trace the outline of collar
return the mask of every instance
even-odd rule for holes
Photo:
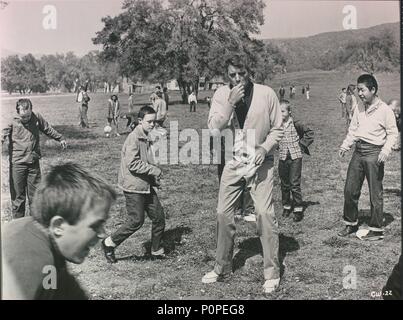
[[[245,96],[249,96],[251,94],[253,87],[254,84],[253,83],[250,79],[249,81],[245,87]]]
[[[291,116],[290,116],[288,120],[286,120],[288,121],[284,123],[284,128],[288,128],[290,125],[291,124],[293,123],[293,120]]]
[[[136,134],[138,139],[142,141],[152,142],[149,136],[147,135],[146,134],[141,126],[142,125],[137,125],[134,130]]]
[[[367,106],[364,105],[365,109],[365,112],[368,114],[372,113],[378,109],[381,101],[377,96],[374,100],[374,101],[371,105]]]

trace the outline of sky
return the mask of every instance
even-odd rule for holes
[[[91,50],[101,49],[92,43],[91,39],[102,29],[103,25],[101,18],[108,15],[114,16],[120,13],[122,0],[59,0],[55,1],[21,0],[9,0],[9,5],[0,10],[0,42],[2,50],[25,54],[29,53],[38,54],[51,54],[72,51],[79,55],[83,55]],[[264,11],[265,23],[261,28],[261,34],[255,37],[260,38],[285,38],[304,37],[325,32],[343,30],[343,20],[346,15],[343,11],[344,6],[352,5],[356,8],[357,16],[357,28],[364,28],[380,24],[399,21],[399,1],[353,1],[271,0],[264,0],[266,7]],[[56,25],[49,25],[56,28],[44,29],[43,22],[49,15],[49,11],[43,12],[47,5],[51,5],[56,11],[55,19]]]

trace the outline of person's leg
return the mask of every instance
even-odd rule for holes
[[[294,214],[296,215],[295,217],[302,214],[303,210],[303,204],[301,188],[301,182],[302,162],[302,158],[297,158],[299,159],[291,160],[290,163],[290,176],[291,190],[293,198]]]
[[[127,117],[127,122],[126,126],[128,129],[132,121],[132,117],[129,115],[125,116]]]
[[[370,196],[371,210],[371,216],[369,224],[369,230],[380,232],[384,232],[384,225],[383,202],[383,185],[382,185],[384,174],[384,164],[378,164],[377,161],[379,153],[374,154],[369,156],[364,156],[364,168],[367,179],[369,190]]]
[[[39,160],[33,164],[28,166],[27,186],[27,190],[28,200],[30,208],[31,209],[34,195],[38,185],[40,183],[41,177],[41,173]],[[29,211],[32,212],[31,210]]]
[[[288,215],[290,210],[291,210],[291,199],[290,195],[291,189],[289,167],[290,160],[285,159],[287,160],[279,160],[278,169],[280,179],[281,183],[281,190],[282,200],[283,210],[288,212],[284,212],[285,215]]]
[[[82,107],[82,116],[83,126],[89,128],[88,118],[87,114],[88,110],[88,106],[84,105]]]
[[[28,171],[28,166],[24,164],[10,164],[10,190],[12,205],[12,211],[13,219],[24,217],[25,215],[26,192]]]
[[[82,109],[81,102],[78,107],[78,118],[79,120],[78,124],[81,128],[83,126],[82,111]]]
[[[344,191],[344,196],[345,200],[343,213],[344,223],[349,226],[358,226],[358,202],[361,194],[361,190],[362,186],[365,176],[363,165],[361,158],[362,157],[356,150],[353,155],[348,168]]]
[[[274,207],[272,198],[273,184],[273,167],[274,161],[271,159],[266,159],[257,171],[257,175],[251,189],[251,194],[254,201],[257,218],[257,232],[261,241],[263,250],[264,270],[264,276],[265,280],[276,280],[280,278],[279,245],[279,231],[277,219],[274,211]]]
[[[228,162],[225,166],[222,174],[218,197],[217,216],[217,231],[216,235],[217,239],[216,262],[214,270],[218,275],[222,275],[231,273],[235,233],[236,229],[235,227],[234,214],[236,207],[242,192],[244,182],[242,178],[238,176],[232,162]]]
[[[163,208],[156,193],[152,187],[151,189],[151,193],[148,198],[146,204],[146,210],[149,217],[152,222],[151,241],[151,252],[158,252],[162,248],[161,243],[165,228],[165,217]]]
[[[125,240],[134,233],[141,228],[144,222],[145,214],[145,203],[147,195],[143,194],[123,192],[126,200],[126,208],[128,217],[124,224],[122,224],[120,228],[113,233],[110,237],[113,243],[117,246],[121,244]]]

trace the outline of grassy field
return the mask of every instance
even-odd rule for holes
[[[355,81],[358,75],[326,72],[304,72],[284,75],[270,83],[277,91],[281,83],[297,85],[297,96],[292,102],[294,114],[315,130],[315,141],[311,148],[311,157],[304,157],[302,188],[307,207],[304,220],[298,224],[281,217],[281,199],[276,159],[274,199],[280,227],[280,258],[283,266],[281,288],[269,297],[262,294],[263,266],[261,246],[253,223],[238,221],[234,265],[234,272],[229,281],[209,285],[201,284],[201,277],[214,266],[216,212],[218,181],[215,165],[162,165],[164,176],[160,198],[167,214],[165,245],[169,258],[162,261],[151,261],[144,256],[144,248],[149,247],[150,223],[148,219],[142,229],[121,245],[116,252],[119,262],[113,265],[107,264],[98,245],[82,265],[71,265],[72,270],[94,299],[371,299],[370,292],[381,290],[399,257],[401,240],[400,185],[400,153],[393,152],[385,167],[384,190],[384,210],[387,224],[384,242],[366,243],[354,238],[341,239],[335,236],[341,222],[344,183],[351,152],[343,159],[338,158],[337,151],[345,136],[345,125],[337,98],[340,89]],[[66,136],[70,147],[62,152],[58,143],[42,138],[42,169],[45,173],[50,166],[64,160],[72,160],[99,174],[116,187],[121,147],[127,135],[107,139],[103,135],[107,106],[107,95],[97,94],[92,96],[89,108],[90,130],[84,130],[77,127],[77,107],[73,97],[50,97],[33,99],[34,110],[42,113],[57,130]],[[196,113],[189,113],[188,106],[175,101],[169,108],[169,119],[179,121],[179,129],[190,128],[205,129],[208,112],[207,104],[200,103]],[[378,76],[380,97],[385,100],[400,97],[400,74]],[[2,222],[10,220],[10,203],[8,193],[8,168],[7,153],[2,151]],[[120,191],[107,225],[108,233],[117,228],[125,219],[124,195]],[[347,265],[355,266],[357,273],[357,289],[343,289],[343,270]],[[360,203],[361,217],[364,221],[369,211],[368,189],[365,182]],[[2,106],[3,126],[15,111],[15,100],[6,100]],[[301,93],[301,85],[307,83],[311,86],[311,98],[308,102]],[[148,94],[138,97],[138,104],[147,102]],[[121,94],[120,98],[126,110],[127,96]],[[204,98],[209,92],[201,92],[200,98]],[[121,128],[126,122],[122,118]],[[170,100],[180,100],[174,96]]]

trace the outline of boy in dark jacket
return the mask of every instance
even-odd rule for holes
[[[281,100],[280,105],[283,119],[284,129],[284,135],[279,144],[279,175],[281,180],[281,184],[283,211],[283,216],[287,218],[290,214],[293,206],[294,217],[293,221],[297,222],[301,221],[303,217],[303,203],[301,189],[302,155],[302,153],[310,154],[308,148],[308,146],[314,141],[314,132],[306,126],[291,117],[290,103],[286,100]]]
[[[60,133],[53,129],[49,123],[38,113],[32,112],[32,102],[28,99],[18,99],[16,106],[17,115],[7,127],[3,129],[1,141],[3,143],[8,137],[9,143],[10,177],[10,188],[13,218],[19,218],[24,217],[25,211],[26,195],[31,206],[34,193],[41,177],[41,172],[39,162],[41,156],[39,139],[41,132],[53,139],[60,142],[63,149],[67,146],[66,142]]]

